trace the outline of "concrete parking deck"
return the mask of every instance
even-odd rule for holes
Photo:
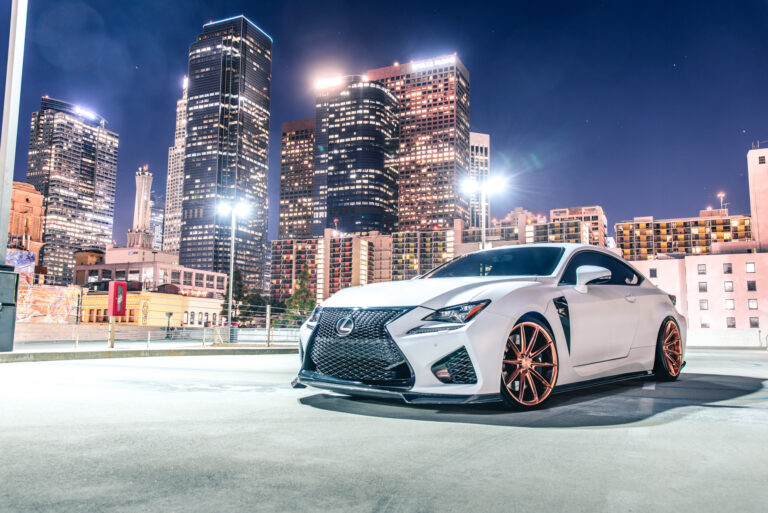
[[[640,380],[557,396],[545,410],[523,413],[508,412],[498,407],[416,407],[388,402],[352,399],[312,390],[292,390],[288,383],[296,371],[297,355],[216,356],[24,363],[0,366],[0,511],[201,511],[585,511],[768,511],[768,442],[768,353],[761,351],[690,351],[682,378],[674,384]]]

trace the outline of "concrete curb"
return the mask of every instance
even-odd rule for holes
[[[118,358],[155,357],[184,356],[237,355],[298,354],[298,348],[180,348],[176,349],[157,349],[84,351],[7,353],[0,353],[0,364],[6,363],[95,359]]]

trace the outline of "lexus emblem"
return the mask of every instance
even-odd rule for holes
[[[340,319],[337,322],[335,326],[336,333],[341,337],[348,336],[353,330],[355,325],[354,320],[351,316],[347,316]]]

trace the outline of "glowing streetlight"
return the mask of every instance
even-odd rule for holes
[[[234,205],[228,202],[222,202],[217,205],[218,212],[222,215],[231,215],[231,231],[230,254],[229,288],[228,297],[228,313],[227,317],[228,325],[231,331],[232,321],[231,322],[232,314],[233,284],[235,244],[235,237],[236,217],[246,217],[250,211],[250,206],[245,201],[240,201]]]
[[[471,177],[466,179],[462,185],[463,190],[466,194],[470,194],[480,193],[481,225],[481,249],[486,249],[486,212],[487,198],[489,195],[501,192],[506,188],[506,178],[496,175],[487,177],[483,180],[479,181],[475,178]]]

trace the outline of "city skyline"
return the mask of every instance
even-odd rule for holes
[[[700,15],[702,27],[688,32],[678,26],[684,19],[682,6],[671,6],[662,12],[667,23],[657,35],[659,43],[647,43],[635,58],[656,96],[649,94],[638,97],[657,115],[659,105],[672,106],[670,114],[656,119],[665,134],[675,136],[658,146],[657,134],[640,132],[636,122],[633,135],[621,141],[608,136],[605,121],[600,115],[582,119],[582,124],[574,125],[574,111],[597,103],[598,93],[577,97],[577,92],[587,80],[597,91],[602,87],[599,73],[590,80],[577,74],[573,89],[559,92],[570,101],[571,109],[559,110],[564,125],[577,130],[573,143],[557,146],[564,134],[552,131],[543,136],[540,124],[517,126],[528,116],[515,95],[497,95],[499,88],[488,83],[495,78],[487,67],[521,69],[530,74],[551,73],[552,62],[535,51],[542,64],[532,63],[533,57],[503,56],[503,60],[484,59],[481,50],[488,48],[488,33],[496,31],[491,24],[481,29],[476,22],[467,24],[466,34],[459,31],[451,34],[452,22],[444,21],[457,9],[450,8],[435,18],[445,22],[432,43],[416,37],[418,20],[409,21],[398,41],[386,40],[378,23],[364,48],[376,47],[373,54],[350,51],[342,42],[362,39],[359,30],[353,27],[332,38],[328,45],[297,58],[295,46],[318,32],[293,37],[292,27],[274,23],[281,13],[234,3],[215,8],[191,1],[188,12],[180,13],[180,24],[149,39],[152,45],[163,47],[164,64],[186,60],[186,46],[204,21],[242,12],[274,36],[285,49],[279,64],[284,87],[289,76],[296,79],[275,99],[272,118],[269,184],[270,194],[270,240],[277,236],[277,190],[279,186],[279,123],[306,116],[306,106],[313,103],[310,80],[322,71],[354,70],[389,65],[394,59],[416,59],[456,51],[471,71],[473,79],[472,129],[488,133],[494,138],[493,159],[495,169],[526,170],[527,164],[513,161],[516,154],[536,170],[514,180],[509,197],[494,200],[492,216],[502,216],[517,204],[538,212],[569,205],[601,204],[609,217],[609,226],[643,212],[660,218],[685,216],[716,203],[716,191],[726,189],[731,212],[748,214],[749,204],[743,177],[747,175],[742,159],[752,141],[766,138],[756,113],[765,100],[740,97],[734,100],[736,90],[752,91],[749,85],[759,83],[763,72],[753,67],[738,66],[746,75],[727,88],[720,82],[713,83],[736,113],[726,122],[713,119],[723,111],[715,108],[712,121],[691,117],[692,107],[687,100],[673,101],[694,78],[736,69],[725,49],[695,39],[719,18],[716,9]],[[41,53],[51,45],[39,32],[44,25],[55,35],[57,6],[30,9],[30,32],[23,88],[21,126],[16,165],[16,179],[23,179],[26,159],[24,115],[28,115],[29,96],[41,92],[89,107],[109,119],[111,128],[121,134],[121,154],[118,173],[118,192],[129,192],[136,163],[148,161],[154,170],[164,169],[173,132],[173,112],[184,67],[170,64],[160,75],[166,78],[130,93],[123,86],[108,94],[83,85],[88,77],[96,84],[108,84],[110,79],[71,60],[55,61]],[[574,24],[593,16],[606,21],[627,13],[617,7],[601,9],[585,6],[566,9],[575,19],[565,25],[565,34],[546,43],[560,46],[573,35]],[[747,7],[736,13],[728,11],[718,22],[731,27],[744,20],[743,37],[754,46],[764,43],[749,39],[759,24],[749,24],[750,12],[757,12],[758,6]],[[142,128],[153,141],[146,146],[127,123],[126,110],[151,108],[155,111]],[[122,69],[121,78],[139,77],[157,63],[144,47],[131,49],[131,62],[136,61],[135,70]],[[96,10],[83,3],[83,18],[96,21],[96,37],[119,36],[105,33],[103,27],[116,13],[109,8]],[[627,49],[628,41],[602,26],[593,38],[580,45],[600,46],[597,44],[618,37],[619,47]],[[604,131],[596,140],[606,141],[598,147],[578,147],[579,139],[599,123]],[[327,17],[310,9],[296,20],[295,28],[320,25]],[[703,131],[670,131],[681,118],[707,123],[707,130]],[[590,59],[582,46],[574,50],[574,56],[581,57],[590,73],[600,71],[601,59]],[[522,8],[532,30],[547,17],[535,7]],[[117,215],[113,237],[121,243],[131,220]],[[653,10],[661,12],[661,5],[651,5],[639,18],[635,32],[648,25]],[[516,122],[494,125],[493,109],[507,112]],[[600,178],[599,186],[586,193],[575,177],[584,175],[585,181]],[[617,116],[625,119],[610,129],[624,135],[631,107]],[[540,118],[550,118],[555,110],[543,101],[532,104],[542,110]],[[625,59],[611,68],[616,74],[622,70],[637,73]],[[531,95],[530,86],[511,81],[512,91]],[[678,183],[686,184],[686,195],[672,195],[668,190]],[[93,49],[94,54],[84,53],[85,63],[94,63],[105,55]],[[690,47],[692,40],[705,45],[694,54],[678,52]],[[656,163],[637,158],[639,145],[649,148],[639,152],[653,155]],[[134,9],[128,9],[120,15],[151,21]],[[634,176],[644,177],[628,191],[622,182]],[[105,103],[110,94],[127,97],[125,103]],[[118,194],[117,212],[125,210],[126,194]],[[563,86],[563,77],[574,71],[567,66],[554,88]],[[598,151],[614,154],[612,165],[608,164]],[[485,34],[481,44],[470,40],[469,34]],[[314,23],[304,18],[311,12],[319,15]],[[648,171],[640,174],[639,161],[645,162]],[[751,52],[737,52],[742,63]],[[157,173],[157,185],[162,190],[164,178]],[[45,80],[35,80],[35,73],[45,72]],[[560,185],[548,192],[544,182]],[[731,51],[741,43],[728,41]],[[511,38],[522,29],[513,27]],[[504,108],[498,110],[496,103],[504,101]],[[187,43],[168,43],[181,38]],[[312,62],[323,50],[322,59]],[[138,144],[147,151],[135,151]],[[721,97],[713,91],[706,96]],[[697,151],[690,149],[695,139]],[[634,112],[645,119],[648,114]],[[667,180],[671,185],[659,188]],[[670,52],[660,51],[667,45]],[[330,23],[335,28],[344,24]]]

